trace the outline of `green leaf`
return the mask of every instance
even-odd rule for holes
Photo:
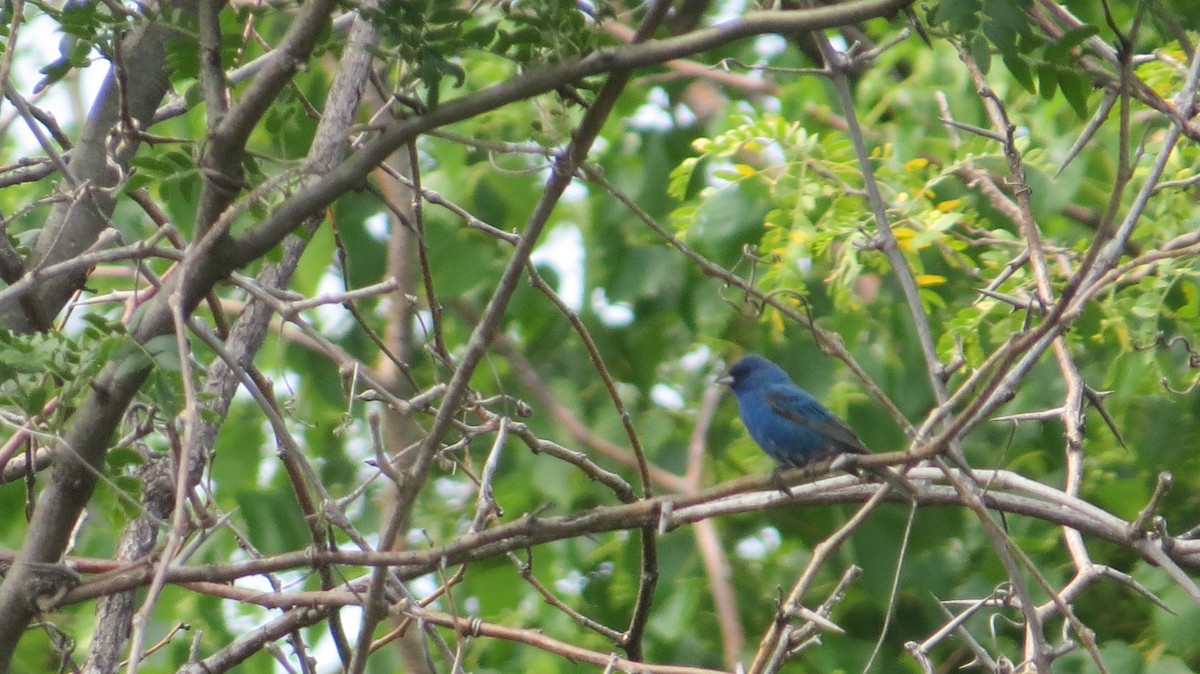
[[[145,461],[141,454],[132,448],[125,446],[111,448],[105,456],[105,462],[107,469],[113,472],[119,472],[127,467],[142,465]]]
[[[1032,72],[1024,58],[1018,55],[1014,55],[1004,54],[1003,59],[1006,66],[1018,83],[1031,93],[1036,93],[1036,88]]]
[[[86,43],[90,43],[100,25],[97,12],[97,6],[92,3],[66,3],[63,7],[60,17],[60,28],[64,33],[80,38]]]
[[[979,12],[982,7],[980,0],[944,0],[933,5],[929,12],[929,21],[933,24],[944,24],[947,31],[952,34],[963,34],[975,31],[979,25]]]
[[[986,38],[982,34],[976,33],[972,35],[967,43],[968,50],[978,66],[982,74],[986,75],[990,70],[992,55],[992,49]]]
[[[1066,70],[1059,70],[1057,74],[1059,88],[1079,119],[1086,119],[1089,115],[1087,100],[1092,90],[1091,81],[1082,74]]]
[[[1050,100],[1054,98],[1055,91],[1057,83],[1057,72],[1055,67],[1046,63],[1042,63],[1037,65],[1038,87],[1038,92],[1043,100]]]
[[[1099,33],[1099,27],[1090,24],[1086,24],[1066,31],[1059,40],[1050,44],[1046,49],[1045,56],[1048,61],[1057,63],[1069,56],[1069,52],[1087,39]]]

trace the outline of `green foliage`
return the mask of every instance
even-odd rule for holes
[[[40,68],[39,72],[44,76],[39,85],[45,87],[60,81],[73,72],[90,65],[93,49],[111,55],[114,36],[129,28],[128,17],[113,14],[103,3],[67,2],[60,9],[41,3],[37,3],[39,9],[55,20],[62,37],[59,47],[58,58]]]
[[[123,342],[124,325],[95,314],[84,316],[81,331],[75,337],[61,332],[15,335],[7,331],[0,331],[0,404],[27,417],[39,417],[54,430],[89,390],[88,384]],[[49,416],[43,416],[43,410],[53,401]]]
[[[478,13],[469,11],[449,0],[383,0],[376,9],[365,9],[365,14],[384,37],[385,48],[407,66],[404,78],[419,83],[425,92],[424,103],[428,108],[435,108],[440,100],[442,80],[450,79],[453,87],[463,87],[468,74],[462,64],[464,57],[485,50],[525,66],[562,60],[588,53],[599,44],[598,35],[574,6],[553,0],[538,0],[520,3],[519,8],[505,2],[496,9]]]
[[[1087,100],[1093,84],[1069,56],[1081,43],[1097,34],[1100,29],[1093,25],[1086,25],[1066,31],[1057,40],[1049,40],[1033,26],[1025,12],[1032,3],[1028,0],[1013,2],[1002,0],[946,0],[933,6],[928,15],[929,22],[945,31],[945,36],[957,40],[958,46],[968,52],[985,75],[989,73],[993,55],[998,55],[1015,81],[1031,93],[1038,93],[1043,99],[1052,100],[1057,90],[1061,92],[1079,118],[1086,118],[1088,111]]]

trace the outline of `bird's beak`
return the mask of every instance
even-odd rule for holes
[[[719,377],[715,380],[717,384],[722,384],[732,386],[734,380],[732,376],[727,374]]]

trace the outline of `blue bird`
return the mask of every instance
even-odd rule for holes
[[[717,381],[730,386],[738,401],[740,415],[750,435],[763,451],[783,467],[801,467],[845,453],[867,454],[868,450],[860,438],[839,418],[791,380],[785,371],[773,362],[756,354],[749,354],[738,361]]]

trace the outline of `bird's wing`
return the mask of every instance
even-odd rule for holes
[[[823,435],[837,444],[842,451],[865,454],[869,452],[862,440],[842,421],[805,391],[791,384],[769,386],[765,395],[767,403],[775,413],[791,422]]]

